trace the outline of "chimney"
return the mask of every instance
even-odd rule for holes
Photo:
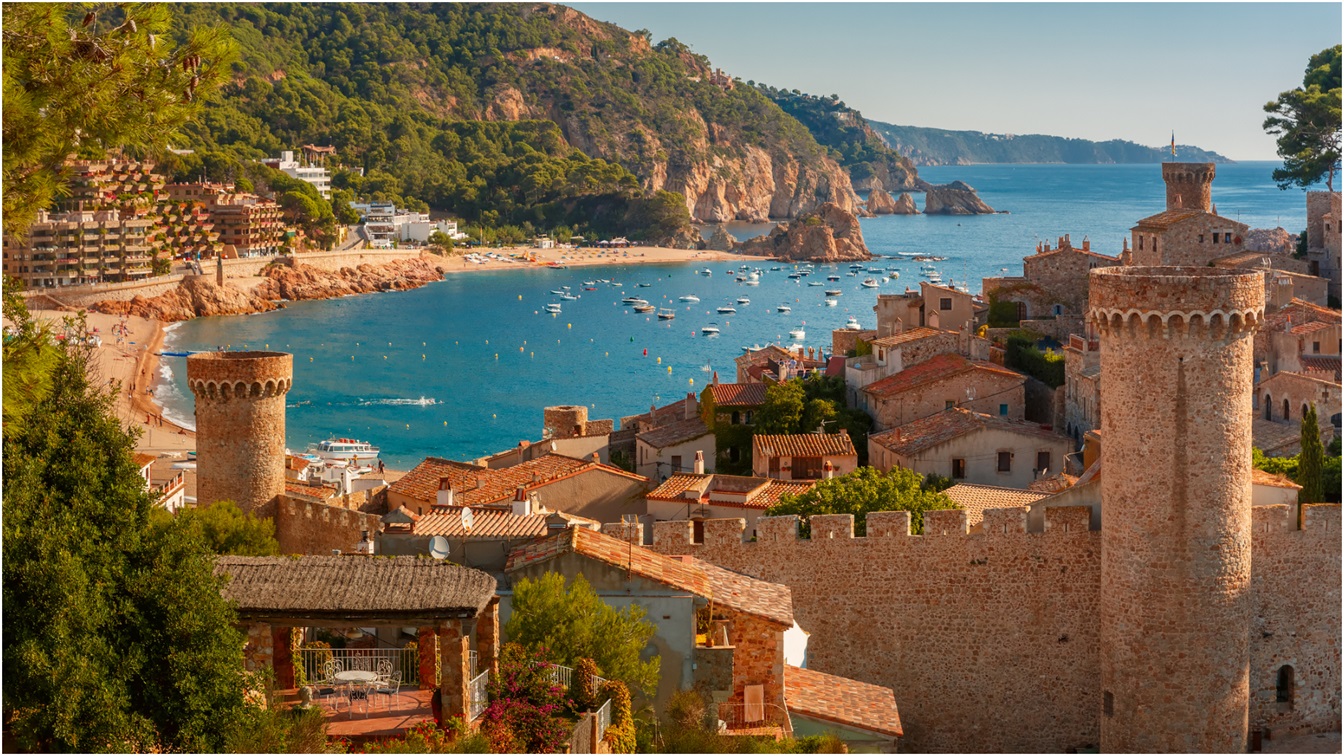
[[[698,475],[705,474],[704,452],[698,449],[695,454],[694,463],[694,473]]]
[[[688,392],[685,404],[684,417],[688,419],[694,418],[698,410],[698,403],[696,399],[696,395],[692,392]]]
[[[591,461],[595,464],[601,464],[600,456],[598,452],[593,452],[591,455]]]
[[[719,381],[717,371],[713,371],[712,376],[712,385],[718,385]]]
[[[1090,242],[1089,238],[1085,235],[1082,245],[1082,251],[1090,251]]]
[[[453,506],[454,500],[454,493],[449,477],[440,477],[436,501],[436,506],[445,507],[449,507]]]
[[[825,460],[823,467],[823,479],[829,480],[833,478],[834,474],[834,467],[830,460]]]
[[[518,486],[512,503],[512,511],[515,516],[525,516],[531,514],[531,502],[523,486]]]
[[[1271,309],[1276,310],[1290,303],[1293,297],[1294,287],[1290,276],[1274,275],[1270,290],[1270,295],[1268,304]]]
[[[356,547],[356,552],[362,554],[366,554],[371,556],[375,554],[375,548],[374,541],[370,538],[369,531],[365,530],[361,532],[361,540]]]

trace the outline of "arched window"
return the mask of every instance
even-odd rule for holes
[[[1308,406],[1305,402],[1302,406],[1302,417],[1303,417],[1307,416]]]
[[[1289,401],[1286,397],[1283,401],[1283,419],[1286,421],[1291,419],[1290,412],[1290,406]]]
[[[1286,709],[1291,710],[1293,705],[1295,691],[1294,668],[1289,665],[1284,665],[1278,669],[1276,687],[1276,702],[1280,704],[1286,704]]]
[[[1266,394],[1264,402],[1264,416],[1265,420],[1272,420],[1272,403],[1270,395]]]
[[[737,411],[733,411],[731,414],[731,424],[736,425],[740,423],[740,413]]]

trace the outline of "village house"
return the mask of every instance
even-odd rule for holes
[[[967,330],[951,331],[915,326],[896,334],[867,341],[870,353],[844,359],[844,373],[849,405],[860,406],[859,393],[868,385],[936,356],[943,354],[957,354],[975,359],[985,360],[989,358],[989,342],[973,335]]]
[[[580,405],[561,405],[544,408],[542,438],[538,441],[521,440],[516,446],[494,454],[474,460],[473,464],[494,469],[502,468],[533,460],[550,453],[589,460],[595,452],[602,463],[610,463],[610,438],[614,428],[614,421],[610,419],[588,420],[588,407]]]
[[[1023,489],[1038,478],[1062,470],[1065,455],[1073,451],[1071,440],[1033,424],[994,415],[987,415],[958,406],[869,437],[869,463],[883,472],[898,466],[924,475],[933,474],[949,477],[954,481]]]
[[[1265,322],[1255,335],[1255,357],[1263,379],[1265,373],[1272,374],[1283,371],[1296,372],[1321,372],[1334,375],[1337,381],[1341,348],[1341,312],[1298,299],[1291,299],[1272,308],[1267,307]]]
[[[1211,260],[1210,266],[1229,269],[1260,270],[1265,271],[1266,303],[1272,303],[1277,296],[1285,301],[1289,298],[1296,298],[1322,306],[1328,306],[1330,280],[1305,273],[1309,266],[1305,261],[1283,255],[1274,255],[1257,251],[1246,251]]]
[[[970,483],[959,483],[946,489],[942,492],[966,512],[968,532],[973,533],[981,532],[985,510],[1019,507],[1028,507],[1051,495],[1040,491]]]
[[[185,470],[172,467],[176,461],[170,458],[159,458],[153,455],[142,453],[134,453],[134,460],[149,492],[156,496],[156,505],[174,513],[186,506],[186,493]]]
[[[735,358],[737,384],[760,383],[777,383],[793,378],[806,376],[814,372],[827,370],[828,360],[813,348],[792,351],[772,344],[759,349],[753,349]]]
[[[657,629],[652,644],[661,660],[661,674],[654,707],[659,711],[676,690],[700,689],[709,693],[726,734],[744,732],[790,735],[834,730],[856,746],[891,750],[902,731],[892,690],[801,668],[806,656],[807,634],[793,622],[791,590],[686,556],[667,556],[643,548],[642,525],[614,524],[606,527],[613,535],[575,528],[516,548],[510,555],[500,595],[501,621],[508,622],[512,587],[520,580],[555,572],[570,580],[582,574],[606,604],[618,609],[631,605],[642,606]]]
[[[812,481],[846,474],[858,468],[857,452],[847,431],[843,430],[837,433],[814,433],[779,435],[754,435],[753,440],[753,475],[758,478],[764,477],[785,481]]]
[[[1169,163],[1162,163],[1162,173],[1166,188],[1166,208],[1163,212],[1141,219],[1132,229],[1132,238],[1127,254],[1123,251],[1121,258],[1127,265],[1144,266],[1208,266],[1213,260],[1244,251],[1244,240],[1249,229],[1249,225],[1216,215],[1216,207],[1212,205],[1210,191],[1217,170],[1214,163]]]
[[[1328,279],[1330,283],[1330,293],[1337,307],[1341,299],[1341,224],[1344,220],[1341,214],[1341,194],[1337,192],[1308,191],[1306,201],[1308,222],[1307,227],[1307,259],[1309,267],[1308,273]]]
[[[1121,259],[1092,251],[1089,240],[1084,238],[1081,248],[1073,247],[1068,234],[1058,238],[1057,245],[1052,248],[1049,242],[1038,243],[1034,254],[1023,259],[1023,275],[1019,277],[992,277],[982,279],[982,296],[990,302],[1013,303],[1016,307],[1015,320],[1042,319],[1068,320],[1066,331],[1080,329],[1087,306],[1088,272],[1094,268],[1121,265]],[[1063,332],[1055,334],[1062,339]]]
[[[1341,387],[1339,382],[1312,375],[1282,371],[1259,382],[1255,388],[1255,407],[1265,420],[1288,424],[1298,427],[1309,406],[1315,407],[1318,423],[1325,439],[1329,440],[1340,429]]]
[[[923,281],[918,291],[907,288],[902,294],[879,294],[877,304],[872,308],[877,316],[877,334],[879,338],[898,334],[917,327],[955,331],[966,329],[973,331],[979,324],[982,309],[971,294],[953,288]]]
[[[1076,440],[1081,440],[1083,433],[1100,427],[1101,388],[1100,379],[1101,366],[1100,357],[1100,341],[1093,335],[1084,336],[1070,333],[1068,342],[1064,347],[1065,367],[1064,432]]]
[[[387,490],[388,510],[404,507],[418,515],[424,515],[437,508],[467,507],[511,510],[513,498],[520,486],[529,494],[535,493],[541,503],[549,509],[600,520],[617,518],[642,501],[649,482],[643,477],[591,459],[578,459],[557,454],[548,454],[501,470],[432,457],[427,458],[399,480],[392,483]]]
[[[714,518],[739,518],[746,521],[749,533],[759,518],[785,495],[802,495],[814,485],[815,480],[800,482],[779,480],[761,476],[755,477],[705,473],[698,471],[694,473],[673,475],[645,497],[646,523],[667,520],[687,520],[698,522]]]
[[[1025,375],[988,361],[969,359],[957,354],[941,354],[864,387],[858,394],[857,407],[871,414],[876,430],[892,428],[956,406],[996,415],[1013,420],[1023,420],[1025,408]]]
[[[708,420],[710,429],[715,435],[715,463],[711,470],[742,471],[751,458],[751,436],[756,413],[765,402],[767,385],[763,383],[743,383],[721,384],[715,371],[710,384],[700,393],[701,415]]]

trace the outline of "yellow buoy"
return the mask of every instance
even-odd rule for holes
[[[522,301],[522,297],[521,295],[522,294],[518,295],[518,300]]]
[[[497,352],[495,355],[495,359],[498,360],[499,356]]]
[[[672,372],[672,367],[670,366],[668,366],[667,371],[670,375]]]
[[[314,358],[312,357],[310,357],[310,362],[313,362],[314,360]]]
[[[406,429],[409,429],[409,424],[406,424]]]
[[[386,360],[387,358],[387,356],[385,355],[383,355],[383,359]]]
[[[269,343],[265,344],[265,348],[268,349],[269,349]]]
[[[492,414],[492,419],[493,419],[497,418],[497,414]]]
[[[355,358],[352,354],[351,359],[353,362]]]
[[[567,323],[567,329],[572,329],[572,323]]]
[[[426,346],[426,342],[422,342],[422,347]]]
[[[693,378],[688,378],[688,384],[693,386],[694,382]]]
[[[661,364],[661,357],[657,357],[656,360],[656,364]]]
[[[422,360],[424,360],[426,359],[426,355],[422,354]]]
[[[532,357],[536,356],[535,355],[535,353],[533,352],[529,352],[529,356]]]
[[[447,420],[443,421],[443,425],[446,427],[447,425]]]
[[[488,345],[489,343],[488,338],[486,341],[485,339],[485,344]]]
[[[609,357],[609,352],[604,352],[604,357]]]
[[[526,345],[527,343],[527,342],[525,339],[523,342],[523,345]]]

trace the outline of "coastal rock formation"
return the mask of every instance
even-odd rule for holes
[[[834,262],[872,259],[864,241],[858,220],[852,213],[832,203],[825,203],[816,212],[807,214],[787,223],[781,223],[767,235],[748,240],[738,245],[737,251],[747,254],[765,256],[786,261]]]
[[[736,243],[736,240],[728,233],[723,225],[719,223],[715,228],[710,238],[706,244],[706,249],[721,251],[731,251]]]
[[[874,215],[883,215],[895,213],[896,204],[891,195],[881,188],[875,188],[869,194],[865,205],[867,210]]]
[[[318,269],[301,263],[294,266],[274,266],[264,271],[267,279],[256,288],[255,294],[270,299],[280,299],[293,301],[334,298],[354,294],[417,288],[431,282],[441,280],[443,271],[435,265],[433,257],[427,255],[420,258],[394,261],[380,265],[366,264],[353,268],[343,268],[335,272]]]
[[[1297,237],[1289,233],[1282,226],[1272,229],[1250,229],[1247,233],[1244,248],[1249,251],[1263,252],[1273,255],[1291,255],[1296,251]]]
[[[914,215],[920,213],[912,197],[909,193],[902,193],[895,203],[895,208],[891,214],[904,215]]]
[[[89,309],[96,312],[118,315],[142,317],[167,322],[175,322],[203,316],[246,314],[276,310],[279,305],[256,293],[247,293],[233,287],[216,285],[212,276],[200,276],[184,280],[177,288],[153,297],[137,296],[128,301],[105,301],[94,304]]]
[[[958,215],[991,214],[997,212],[980,199],[973,188],[961,181],[955,181],[949,184],[929,186],[926,191],[925,214]]]

